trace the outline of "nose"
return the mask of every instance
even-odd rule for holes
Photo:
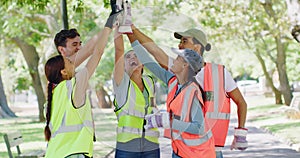
[[[76,49],[79,50],[83,47],[80,45],[79,46],[78,45]]]
[[[180,49],[183,49],[183,44],[180,42],[178,45],[179,50]]]

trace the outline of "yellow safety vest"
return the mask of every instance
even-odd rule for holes
[[[144,127],[144,118],[146,114],[152,113],[152,107],[148,105],[146,109],[146,103],[143,94],[138,87],[133,81],[130,81],[127,97],[126,102],[121,109],[116,109],[115,111],[117,118],[118,122],[117,133],[117,141],[120,142],[125,143],[131,140],[138,138],[142,138]],[[144,87],[147,91],[149,95],[148,102],[150,104],[150,98],[154,96],[154,84],[153,79],[149,76],[143,76],[143,80],[145,87]],[[159,144],[158,143],[159,132],[157,128],[146,130],[144,132],[145,137],[148,141]],[[118,107],[116,101],[114,101],[115,106]]]
[[[51,138],[48,145],[45,157],[53,158],[56,157],[65,157],[72,154],[81,153],[87,156],[92,157],[93,153],[93,140],[94,130],[91,109],[91,107],[88,99],[86,99],[85,105],[77,109],[76,109],[72,103],[72,89],[74,89],[75,77],[71,80],[63,81],[57,85],[53,92],[53,95],[51,111],[51,117],[49,126],[51,131]]]

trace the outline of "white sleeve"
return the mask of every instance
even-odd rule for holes
[[[234,90],[236,88],[237,88],[236,82],[234,80],[229,72],[225,67],[224,70],[225,82],[224,80],[225,84],[225,90],[226,92],[230,92]]]
[[[225,80],[224,78],[225,82],[224,80],[225,84],[224,82],[225,86],[225,90],[226,92],[230,92],[236,88],[237,88],[236,82],[234,80],[229,72],[226,68],[224,68],[224,72]],[[196,76],[196,79],[199,84],[203,89],[204,87],[204,71],[205,67],[204,66]]]
[[[75,85],[73,101],[75,107],[78,108],[84,105],[85,104],[86,96],[86,91],[88,87],[88,73],[89,73],[86,67],[85,67],[80,70],[80,71],[75,74],[76,82],[75,80],[76,87]]]
[[[196,77],[195,77],[198,83],[201,87],[203,90],[204,88],[204,71],[205,67],[204,67],[200,70],[201,71],[197,73]]]

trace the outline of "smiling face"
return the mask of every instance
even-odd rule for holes
[[[171,70],[174,74],[178,74],[178,73],[183,71],[186,66],[188,66],[188,64],[184,59],[184,58],[178,55],[176,59],[173,61],[173,65],[171,66]]]
[[[65,47],[61,46],[58,47],[58,49],[61,53],[64,56],[69,57],[73,55],[78,52],[81,48],[81,43],[82,43],[80,39],[80,36],[76,36],[75,38],[67,38],[66,45]]]
[[[124,59],[125,57],[125,70],[129,76],[133,75],[131,74],[135,72],[140,72],[140,74],[142,70],[141,70],[143,66],[142,65],[138,59],[134,51],[129,51],[129,52],[125,54]]]

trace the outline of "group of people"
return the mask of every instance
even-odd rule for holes
[[[230,98],[237,104],[238,124],[235,129],[234,138],[231,149],[245,150],[247,146],[245,122],[246,122],[247,105],[243,97],[230,74],[223,65],[203,62],[203,53],[210,50],[211,46],[207,41],[205,33],[198,29],[189,29],[183,32],[175,32],[174,37],[180,40],[178,47],[171,50],[178,55],[175,60],[170,57],[150,38],[133,25],[131,21],[131,7],[129,1],[119,0],[110,0],[112,11],[103,29],[88,41],[85,46],[81,46],[80,34],[74,29],[62,30],[56,34],[54,41],[59,55],[50,58],[45,65],[45,72],[48,82],[48,94],[46,112],[46,126],[44,132],[46,141],[48,141],[46,157],[84,158],[93,156],[93,141],[96,141],[92,111],[86,92],[88,88],[88,81],[93,74],[102,56],[111,32],[115,29],[114,41],[115,49],[115,65],[113,74],[114,104],[118,124],[116,128],[117,132],[115,158],[149,158],[160,157],[159,137],[160,133],[158,128],[163,128],[165,137],[171,139],[172,151],[172,158],[186,157],[222,158],[222,147],[224,147],[230,120]],[[157,108],[155,102],[155,82],[151,76],[143,74],[144,65],[154,75],[169,87],[166,103],[166,111],[162,111]],[[123,35],[126,35],[133,48],[125,53]],[[84,68],[75,73],[75,68],[85,61],[90,56]]]

